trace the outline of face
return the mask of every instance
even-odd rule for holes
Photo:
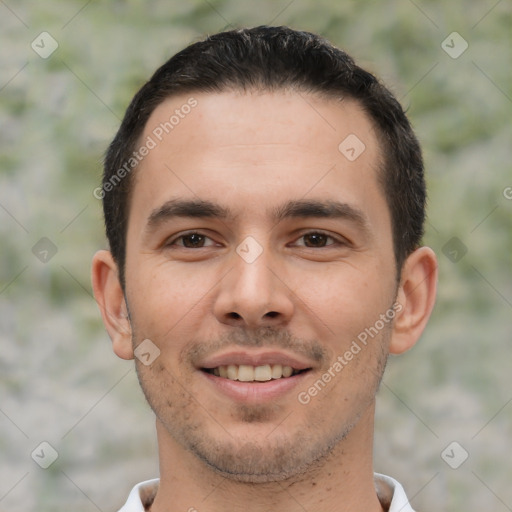
[[[390,215],[378,180],[379,150],[373,126],[355,102],[320,99],[311,95],[286,92],[252,93],[193,94],[197,103],[159,142],[153,132],[190,98],[184,96],[171,98],[160,105],[149,118],[142,141],[151,135],[158,143],[143,160],[136,171],[128,224],[126,266],[126,297],[135,347],[148,338],[161,352],[149,366],[136,360],[139,379],[168,445],[174,444],[223,474],[244,481],[280,480],[300,472],[321,460],[340,440],[345,438],[371,408],[388,352],[397,287]]]

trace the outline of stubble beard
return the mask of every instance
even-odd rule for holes
[[[167,434],[185,450],[192,454],[214,472],[234,481],[250,483],[266,483],[300,478],[305,473],[320,469],[328,460],[334,449],[351,431],[365,411],[372,405],[383,375],[387,360],[387,348],[390,331],[386,329],[380,338],[372,341],[381,345],[374,367],[366,370],[364,397],[366,402],[361,401],[357,410],[352,415],[339,422],[331,422],[327,429],[324,418],[312,411],[307,424],[294,425],[295,431],[291,433],[281,426],[275,427],[268,425],[266,437],[259,435],[259,442],[248,438],[236,439],[229,432],[229,427],[224,427],[215,418],[215,411],[209,411],[199,398],[188,392],[187,382],[181,382],[157,359],[150,371],[138,361],[136,365],[139,382],[147,400]],[[265,421],[279,417],[279,412],[274,404],[257,406],[237,405],[232,415],[238,421],[248,425],[248,432],[253,425],[262,425],[260,432],[265,428]],[[212,423],[220,435],[209,434]],[[288,418],[281,414],[285,427]],[[169,395],[169,389],[174,390],[173,395]],[[318,354],[319,345],[314,345]]]

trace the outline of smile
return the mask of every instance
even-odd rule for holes
[[[233,365],[223,365],[213,368],[204,368],[203,371],[218,377],[224,378],[235,381],[246,382],[263,382],[291,377],[307,370],[294,369],[290,366],[278,364],[267,364],[258,366],[246,365]]]
[[[287,351],[264,348],[259,350],[248,350],[232,349],[211,355],[198,362],[196,368],[214,392],[219,393],[228,399],[247,404],[261,404],[283,399],[296,388],[304,384],[300,384],[315,370],[315,362],[311,359]]]

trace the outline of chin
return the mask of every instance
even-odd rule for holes
[[[344,432],[331,439],[323,437],[315,439],[303,434],[297,434],[294,439],[282,438],[271,440],[269,436],[257,443],[253,441],[237,445],[234,441],[227,443],[212,443],[206,438],[193,446],[189,446],[189,450],[209,468],[229,480],[242,483],[266,483],[284,481],[290,479],[297,480],[305,473],[322,466],[332,452],[334,447],[345,436]]]
[[[283,472],[275,474],[269,474],[231,473],[220,470],[217,468],[211,467],[214,471],[225,478],[238,483],[257,484],[261,484],[278,482],[282,482],[291,479],[295,479],[306,472],[306,468],[300,471],[295,470],[288,472]]]
[[[307,471],[308,465],[303,463],[303,467],[296,464],[288,465],[276,465],[274,459],[266,463],[262,461],[257,465],[249,463],[226,464],[226,461],[212,461],[202,457],[202,461],[212,470],[223,477],[235,482],[255,484],[259,484],[285,481],[299,476]]]

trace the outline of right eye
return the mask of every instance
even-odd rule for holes
[[[189,249],[200,248],[215,245],[215,242],[210,238],[203,234],[196,232],[190,232],[178,236],[167,243],[166,242],[166,247],[176,246]]]

